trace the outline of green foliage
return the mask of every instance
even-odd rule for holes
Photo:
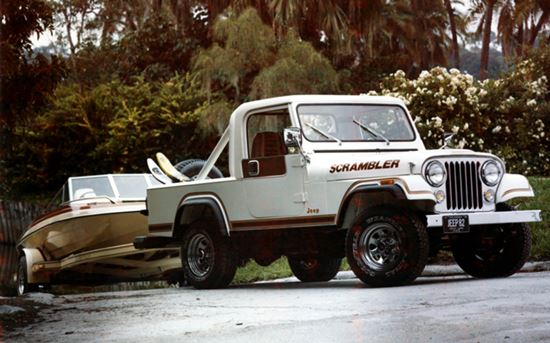
[[[261,98],[293,94],[299,94],[310,93],[308,94],[334,93],[338,91],[339,85],[338,75],[328,60],[313,48],[311,44],[300,40],[295,37],[290,36],[282,45],[278,51],[275,64],[262,70],[254,80],[250,96],[253,98]]]
[[[201,80],[202,87],[210,94],[214,90],[223,91],[229,98],[233,98],[237,102],[241,101],[241,94],[248,94],[250,80],[263,68],[272,63],[274,57],[275,41],[273,31],[263,23],[254,9],[247,9],[237,17],[230,15],[229,17],[221,16],[217,19],[214,25],[214,36],[218,42],[212,45],[209,49],[199,52],[196,56],[193,63],[193,70],[197,78]]]
[[[76,83],[58,87],[47,110],[38,116],[32,124],[18,126],[15,135],[14,153],[6,158],[5,178],[8,174],[11,192],[35,192],[55,190],[68,176],[116,172],[146,172],[145,160],[161,150],[175,161],[193,156],[206,154],[208,145],[198,145],[197,122],[206,100],[188,75],[177,75],[165,82],[147,82],[142,78],[137,78],[130,84],[114,81],[102,84],[88,91],[81,91]]]
[[[219,16],[214,25],[214,36],[217,42],[208,49],[199,51],[193,60],[193,75],[207,95],[212,107],[202,112],[202,119],[206,124],[201,127],[214,128],[220,133],[226,125],[229,112],[242,102],[251,99],[299,93],[331,93],[339,91],[339,77],[329,60],[314,49],[310,43],[302,41],[294,34],[290,33],[277,43],[273,29],[263,23],[256,10],[250,8],[245,10],[238,16],[231,12],[224,16]]]

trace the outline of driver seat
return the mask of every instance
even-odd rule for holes
[[[255,135],[252,146],[250,159],[251,158],[269,157],[285,155],[287,153],[287,149],[284,144],[282,136],[276,132],[260,132]]]

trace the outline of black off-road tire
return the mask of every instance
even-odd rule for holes
[[[531,248],[532,241],[530,229],[528,225],[524,223],[516,223],[512,224],[507,224],[489,225],[478,227],[472,227],[469,234],[460,235],[453,245],[453,255],[457,264],[468,274],[477,278],[485,278],[506,277],[514,274],[520,270],[529,257]],[[497,204],[497,211],[511,211],[514,209],[506,203]]]
[[[199,159],[188,159],[190,160],[185,160],[178,163],[174,166],[179,172],[183,174],[192,179],[193,179],[199,174],[203,167],[206,163],[206,161]],[[208,178],[212,179],[219,178],[223,178],[223,174],[217,167],[213,166],[212,170],[208,173]]]
[[[180,255],[182,260],[182,264],[185,274],[185,278],[189,284],[198,289],[210,289],[227,287],[233,279],[237,268],[237,262],[230,238],[221,234],[215,224],[206,222],[196,222],[184,233],[183,242]]]
[[[321,282],[328,281],[334,278],[340,269],[342,258],[320,257],[314,257],[302,258],[288,257],[288,261],[290,268],[295,276],[302,282]]]
[[[355,275],[367,285],[377,287],[395,286],[409,283],[416,279],[422,272],[427,262],[429,251],[429,241],[426,227],[417,215],[403,208],[388,207],[384,206],[366,210],[356,221],[348,233],[346,239],[346,255],[350,266]]]
[[[35,292],[39,290],[39,284],[32,284],[28,283],[27,274],[27,263],[25,255],[22,255],[19,260],[17,275],[17,285],[16,283],[17,291],[17,295],[21,296],[29,292]]]

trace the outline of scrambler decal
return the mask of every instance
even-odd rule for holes
[[[380,169],[390,169],[399,167],[400,160],[387,160],[383,162],[381,161],[374,161],[358,163],[354,163],[350,164],[351,163],[332,165],[329,171],[331,174],[337,172],[337,173],[344,172],[361,171],[365,170]]]

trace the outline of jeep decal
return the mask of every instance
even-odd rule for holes
[[[365,170],[380,169],[385,169],[398,168],[399,166],[400,160],[387,160],[383,162],[381,161],[375,161],[356,163],[337,164],[331,166],[329,171],[331,174],[337,172],[337,173],[344,172],[361,171]]]

